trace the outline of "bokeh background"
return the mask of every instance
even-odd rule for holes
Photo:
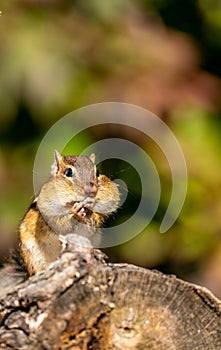
[[[126,1],[120,0],[28,0],[6,1],[0,0],[0,9],[0,119],[0,256],[5,256],[15,236],[19,222],[33,197],[32,170],[36,152],[41,139],[50,127],[60,118],[71,111],[89,104],[110,101],[126,102],[144,107],[161,117],[173,131],[180,143],[186,158],[189,176],[188,191],[185,204],[181,214],[175,225],[165,234],[159,234],[159,227],[171,192],[171,174],[161,151],[149,140],[143,139],[127,129],[118,132],[126,138],[139,143],[151,156],[159,172],[163,191],[159,209],[150,225],[133,240],[107,251],[112,261],[127,262],[173,274],[183,279],[209,287],[217,296],[221,297],[221,129],[221,4],[219,0],[130,0]],[[126,164],[112,162],[103,165],[108,176],[121,177],[128,182],[130,197],[115,220],[128,217],[139,203],[140,184],[136,172]],[[83,146],[95,140],[113,136],[117,130],[103,127],[92,131],[75,141],[73,153],[79,154]]]

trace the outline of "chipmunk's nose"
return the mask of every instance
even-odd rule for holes
[[[94,184],[96,183],[90,182],[88,183],[84,186],[84,191],[86,195],[90,197],[94,197],[96,195],[97,191],[97,186]]]

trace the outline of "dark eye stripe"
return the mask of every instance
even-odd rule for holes
[[[68,168],[64,170],[64,174],[68,177],[72,177],[73,175],[73,170],[70,168]]]

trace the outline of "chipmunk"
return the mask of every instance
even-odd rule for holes
[[[90,157],[82,156],[63,156],[57,151],[55,151],[54,158],[54,162],[51,168],[51,175],[49,181],[43,185],[38,196],[33,201],[19,227],[20,253],[26,269],[30,276],[44,269],[52,262],[58,258],[61,251],[61,242],[59,235],[75,234],[84,236],[93,241],[93,237],[99,235],[99,229],[103,224],[106,217],[113,213],[119,208],[120,196],[118,185],[111,181],[107,176],[99,174],[95,164],[95,156],[93,153]]]

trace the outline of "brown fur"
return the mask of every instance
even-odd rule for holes
[[[106,217],[118,209],[120,197],[117,185],[104,175],[96,176],[95,156],[88,157],[80,156],[70,156],[62,157],[56,150],[54,164],[52,165],[51,176],[50,180],[43,186],[38,196],[30,207],[21,224],[19,229],[20,245],[20,249],[24,264],[30,276],[44,269],[59,256],[61,249],[59,235],[75,234],[85,236],[89,238],[98,235],[98,228],[102,226]],[[73,173],[73,177],[69,175]]]

